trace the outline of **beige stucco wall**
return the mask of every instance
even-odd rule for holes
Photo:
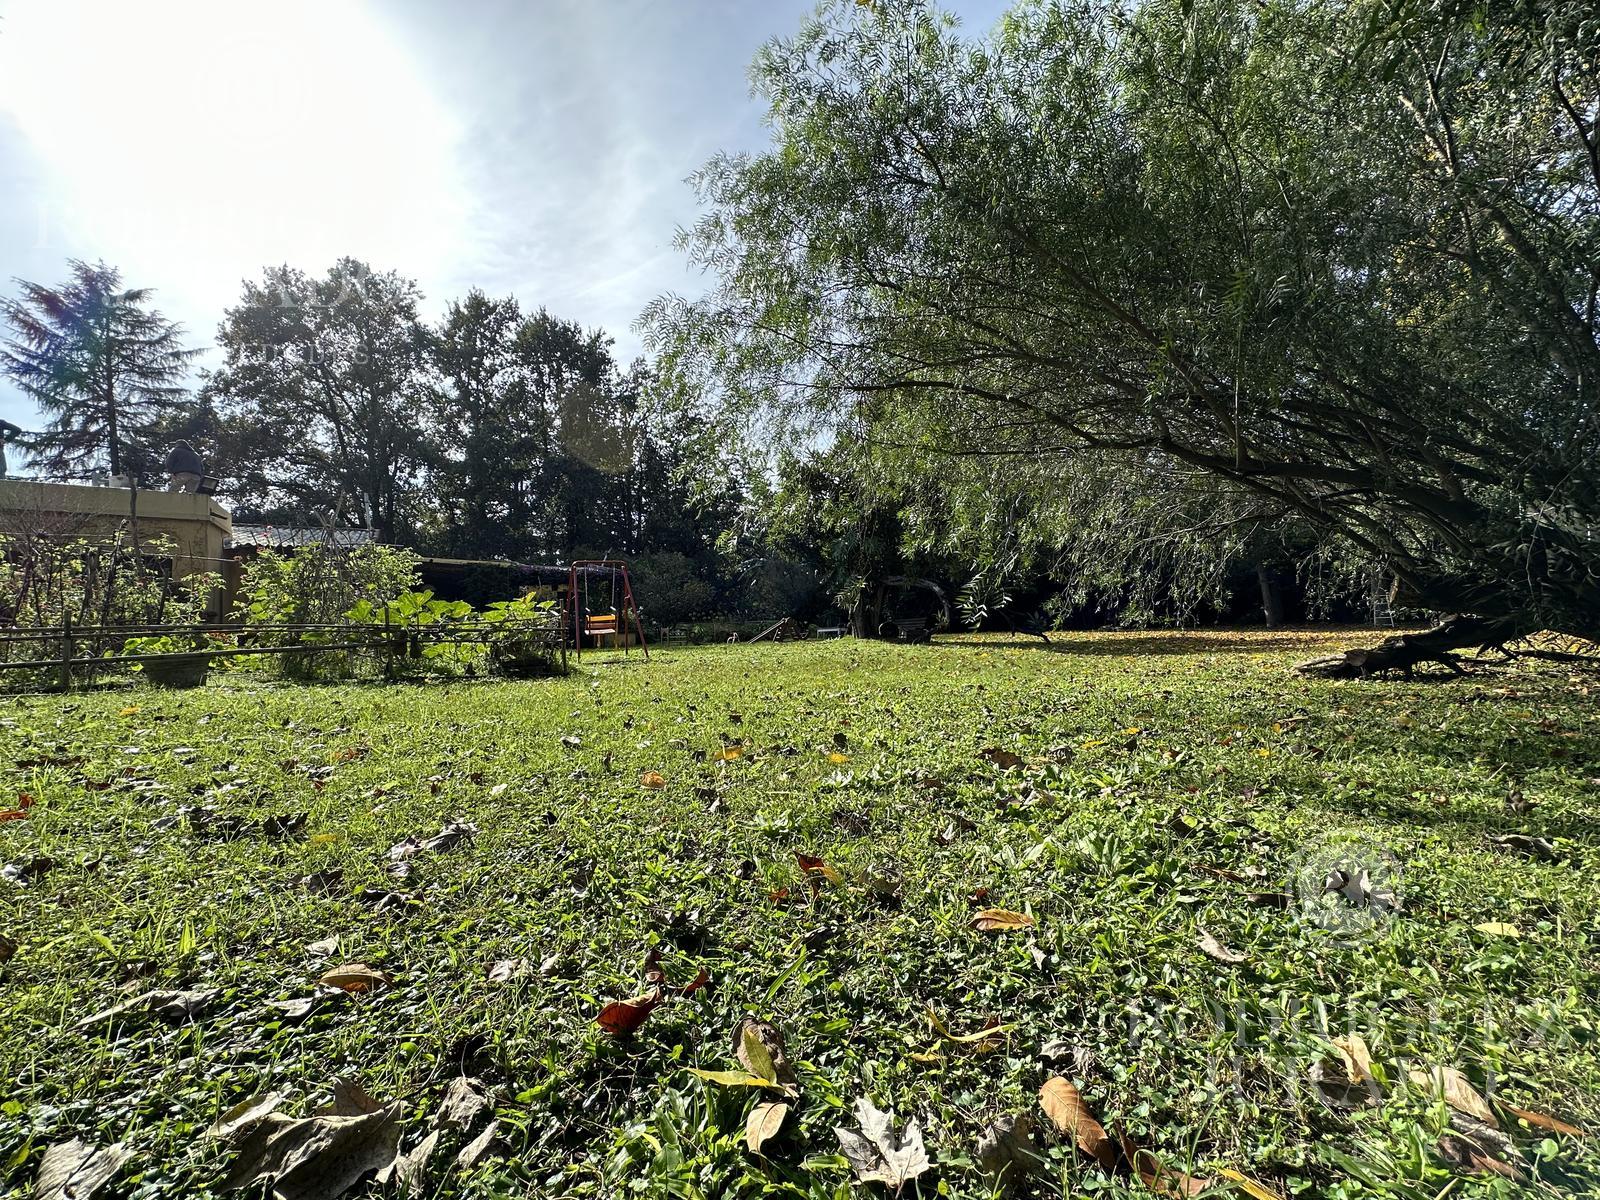
[[[41,482],[19,479],[0,479],[0,533],[38,535],[65,539],[109,537],[120,529],[131,530],[136,520],[140,545],[151,545],[163,537],[173,542],[173,572],[175,579],[201,571],[223,571],[224,540],[232,533],[231,514],[210,497],[190,494]]]

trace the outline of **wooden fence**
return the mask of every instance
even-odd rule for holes
[[[76,625],[69,620],[55,627],[0,628],[0,672],[31,671],[48,674],[59,691],[92,682],[103,670],[149,665],[179,664],[254,656],[288,657],[339,653],[365,655],[382,665],[385,676],[397,677],[404,662],[426,659],[429,647],[481,648],[488,656],[504,658],[517,648],[543,655],[564,674],[567,668],[567,642],[559,611],[537,617],[496,620],[470,619],[423,622],[401,621],[322,623]],[[157,638],[188,644],[188,648],[155,652],[128,651],[129,644]]]

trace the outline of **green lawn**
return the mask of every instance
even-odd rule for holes
[[[1531,1183],[1452,1174],[1434,1152],[1453,1110],[1407,1079],[1407,1065],[1458,1067],[1480,1094],[1586,1126],[1600,1121],[1595,818],[1600,815],[1600,679],[1549,665],[1394,683],[1300,682],[1285,667],[1353,635],[1062,635],[1055,648],[980,638],[915,647],[847,642],[677,649],[623,662],[587,656],[571,680],[300,688],[229,677],[189,694],[138,688],[0,701],[0,810],[26,792],[34,804],[0,830],[0,928],[19,948],[0,972],[0,1192],[30,1187],[46,1146],[76,1136],[133,1153],[101,1196],[198,1197],[219,1188],[231,1158],[205,1131],[224,1109],[271,1090],[294,1117],[327,1103],[335,1078],[354,1078],[378,1101],[404,1101],[403,1147],[430,1129],[449,1081],[467,1069],[492,1097],[499,1128],[478,1166],[458,1170],[452,1129],[425,1170],[423,1195],[847,1196],[855,1193],[835,1134],[860,1096],[921,1123],[930,1160],[920,1195],[990,1196],[975,1147],[996,1117],[1031,1112],[1043,1159],[1020,1191],[1041,1196],[1143,1192],[1137,1177],[1103,1170],[1045,1127],[1036,1096],[1048,1076],[1073,1079],[1104,1126],[1239,1195],[1230,1168],[1284,1195],[1460,1196],[1600,1190],[1600,1159],[1585,1140],[1532,1128],[1497,1108]],[[785,1036],[801,1094],[762,1158],[745,1148],[746,1113],[769,1092],[702,1081],[687,1068],[737,1069],[732,1032],[745,1013],[769,1019]],[[594,1022],[604,1002],[645,992],[649,950],[674,988],[706,969],[711,985],[660,1004],[633,1038],[613,1038]],[[1379,1083],[1352,1090],[1355,1110],[1325,1105],[1330,1037],[1355,1031],[1370,1045]],[[81,1019],[149,989],[221,989],[193,1019],[170,1022],[135,1008],[76,1030]],[[391,982],[294,1012],[328,967],[360,961]],[[478,826],[477,838],[414,855],[409,879],[391,875],[390,846],[460,819]],[[1028,913],[1032,927],[984,933],[971,926],[984,906]],[[1508,831],[1550,840],[1554,862],[1490,842]],[[950,1041],[930,1027],[930,1007],[952,1035],[1002,1026],[988,1041]],[[1202,928],[1244,960],[1225,964],[1200,950]],[[1323,898],[1322,879],[1341,862],[1352,871],[1343,892]],[[300,812],[308,822],[268,838],[262,820]],[[502,960],[528,960],[518,978],[490,980]],[[795,853],[827,863],[808,884]]]

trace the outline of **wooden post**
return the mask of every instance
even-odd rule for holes
[[[60,689],[64,694],[71,691],[71,660],[73,656],[73,642],[71,630],[71,614],[63,611],[63,620],[61,644]]]
[[[386,660],[385,673],[387,679],[392,682],[396,679],[394,656],[394,645],[393,638],[390,628],[390,611],[386,600],[384,610],[384,639]]]

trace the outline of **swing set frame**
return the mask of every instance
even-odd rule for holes
[[[595,649],[599,649],[602,639],[609,636],[627,653],[629,622],[642,650],[645,661],[649,661],[649,649],[633,592],[627,564],[624,560],[575,560],[570,564],[567,597],[575,656],[581,660],[585,636],[595,638]],[[591,577],[603,570],[608,575],[611,598],[610,614],[597,616],[593,613],[589,604]],[[617,604],[619,575],[621,586],[621,607]]]

